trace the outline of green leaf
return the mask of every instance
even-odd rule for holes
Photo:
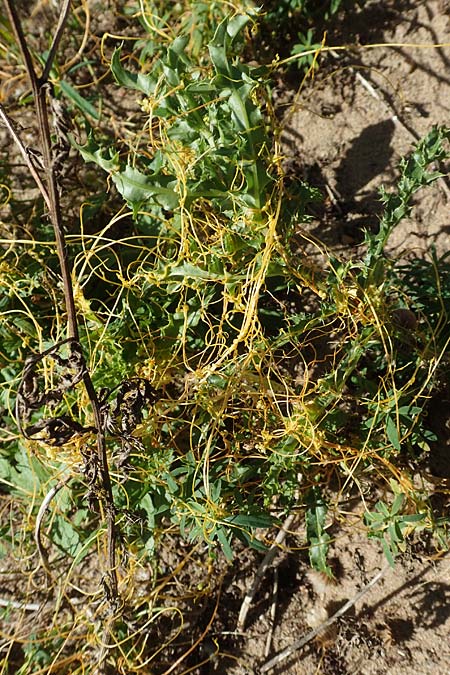
[[[417,523],[422,521],[426,519],[426,514],[420,513],[416,514],[414,514],[406,515],[402,516],[402,522],[407,523]]]
[[[238,14],[233,17],[229,19],[227,19],[223,22],[226,26],[226,31],[233,41],[236,36],[238,35],[248,22],[250,18],[249,14],[241,15]]]
[[[390,512],[387,506],[384,502],[380,501],[378,501],[375,506],[375,507],[385,518],[389,518],[390,516]]]
[[[309,557],[312,567],[317,570],[326,574],[327,576],[332,577],[333,573],[327,562],[328,545],[330,538],[327,533],[322,533],[321,538],[311,537],[309,541]]]
[[[396,544],[404,540],[403,534],[402,527],[397,519],[388,523],[387,531],[389,535],[391,548],[395,554],[396,552]]]
[[[396,450],[400,451],[401,448],[399,434],[395,422],[389,415],[386,419],[386,433],[389,441]]]
[[[401,494],[397,494],[392,505],[390,515],[391,513],[391,516],[397,515],[400,511],[403,505],[405,496],[403,493],[399,493]]]
[[[433,128],[428,135],[416,144],[414,151],[400,162],[401,175],[396,192],[388,194],[383,187],[380,191],[380,197],[385,206],[378,233],[374,234],[367,231],[365,239],[367,246],[367,255],[365,259],[366,269],[364,273],[366,284],[381,283],[379,276],[379,263],[382,259],[386,267],[386,259],[382,257],[384,248],[392,232],[402,219],[410,214],[412,207],[412,195],[422,187],[430,184],[441,176],[440,172],[426,169],[429,165],[450,155],[448,151],[444,146],[444,141],[450,141],[450,128],[443,126]]]
[[[24,495],[34,495],[40,491],[42,484],[47,482],[49,478],[49,473],[37,458],[28,456],[27,451],[21,446],[14,459],[14,466],[10,461],[5,458],[0,458],[0,482],[9,487],[15,492]]]
[[[422,408],[415,406],[402,406],[398,408],[398,414],[402,417],[410,419],[412,417],[413,417],[422,412]]]
[[[108,172],[112,172],[120,169],[119,156],[117,152],[108,157],[104,155],[105,150],[98,145],[95,140],[92,131],[89,131],[87,143],[82,146],[78,144],[72,139],[72,143],[78,150],[86,162],[94,162],[104,170]]]
[[[131,89],[139,91],[147,95],[150,95],[154,89],[155,85],[153,76],[140,73],[135,74],[123,67],[120,60],[121,48],[119,47],[114,50],[111,61],[111,70],[117,83]]]
[[[234,556],[231,546],[224,529],[219,526],[217,530],[217,538],[228,561],[232,561]]]
[[[173,177],[159,175],[157,176],[149,176],[140,172],[139,170],[129,165],[124,169],[112,175],[112,179],[120,193],[133,208],[138,209],[143,204],[154,198],[164,209],[173,210],[179,205],[179,197],[175,191],[166,186],[175,182]]]
[[[82,546],[79,533],[67,519],[57,515],[53,523],[51,533],[52,541],[71,557],[75,557],[79,553]]]
[[[395,567],[395,563],[393,555],[390,547],[388,542],[383,538],[382,541],[382,545],[385,556],[390,566],[393,568]]]
[[[330,537],[325,531],[325,523],[328,509],[317,487],[313,488],[309,493],[307,501],[310,504],[305,513],[306,529],[307,538],[309,543],[309,556],[312,567],[320,572],[324,572],[327,576],[332,577],[333,573],[327,562],[327,557],[329,545]]]
[[[267,528],[272,527],[274,523],[274,519],[272,517],[265,514],[238,514],[238,515],[226,518],[225,521],[233,525],[238,527],[249,528]]]
[[[165,209],[174,210],[179,204],[179,196],[172,188],[177,182],[173,176],[161,174],[145,174],[129,164],[123,168],[120,164],[118,152],[110,156],[104,155],[106,151],[98,146],[91,132],[86,144],[82,147],[75,142],[72,142],[86,161],[95,163],[109,173],[119,192],[129,204],[136,213],[143,204],[153,200]]]
[[[230,76],[230,68],[227,55],[227,47],[229,43],[229,39],[227,35],[227,28],[228,20],[224,20],[218,27],[212,41],[208,45],[211,60],[217,73],[227,76]]]
[[[100,116],[96,109],[90,102],[80,95],[78,91],[68,83],[64,81],[60,81],[59,84],[64,95],[68,98],[85,114],[90,116],[97,121],[100,119]]]

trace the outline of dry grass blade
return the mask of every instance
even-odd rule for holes
[[[47,550],[45,548],[42,542],[41,529],[44,516],[52,500],[55,496],[69,481],[71,477],[68,477],[60,481],[52,487],[43,500],[41,504],[36,518],[35,529],[35,540],[42,566],[47,574],[49,579],[51,579],[52,575],[51,569],[49,563]]]

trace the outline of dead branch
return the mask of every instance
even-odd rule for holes
[[[266,571],[272,563],[294,520],[296,514],[290,514],[283,524],[278,533],[273,544],[272,544],[258,568],[253,582],[245,597],[240,610],[237,625],[237,631],[242,631],[244,628],[246,619],[250,606],[263,578]]]
[[[50,219],[53,227],[63,283],[64,295],[68,321],[68,338],[79,343],[79,330],[67,248],[64,231],[57,176],[51,139],[48,110],[48,99],[51,94],[51,87],[48,78],[68,18],[70,7],[70,0],[64,0],[60,13],[58,23],[47,60],[41,76],[36,72],[20,19],[13,0],[4,0],[7,14],[19,48],[31,86],[35,104],[40,144],[40,150],[42,154],[46,189],[40,179],[36,180],[36,170],[32,174],[48,206]],[[97,453],[96,462],[99,468],[100,483],[97,498],[102,506],[107,528],[107,577],[105,581],[106,592],[111,605],[117,605],[118,597],[118,584],[116,566],[116,533],[115,510],[108,464],[105,435],[99,401],[90,374],[86,368],[82,378],[91,404],[97,436]],[[25,146],[17,132],[12,133],[11,126],[7,124],[13,139],[23,155]],[[5,124],[9,118],[2,116]]]
[[[372,578],[368,584],[351,599],[346,603],[334,614],[322,624],[314,629],[285,649],[277,654],[260,668],[260,673],[265,673],[277,666],[295,652],[302,648],[326,629],[341,617],[363,597],[385,574],[390,568],[389,562]]]

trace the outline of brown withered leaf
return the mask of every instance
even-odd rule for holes
[[[62,341],[45,351],[27,358],[19,387],[16,400],[16,420],[22,434],[27,438],[35,438],[60,447],[76,435],[87,432],[96,431],[93,427],[84,427],[70,415],[60,415],[44,418],[33,424],[28,424],[33,414],[46,406],[53,411],[61,402],[65,394],[79,383],[87,371],[81,347],[75,339],[67,339]],[[52,359],[52,388],[46,388],[43,376],[39,369],[45,359]],[[68,351],[67,355],[62,354],[63,347]]]
[[[125,464],[133,447],[140,446],[139,440],[132,436],[133,432],[142,421],[144,409],[158,400],[158,394],[149,381],[143,378],[130,378],[122,381],[120,385],[114,390],[103,390],[101,400],[101,412],[105,430],[122,441],[122,449],[118,461],[121,466]],[[108,400],[116,390],[117,394],[109,404]]]
[[[33,438],[37,440],[42,440],[52,445],[59,446],[63,445],[73,438],[74,435],[96,431],[95,427],[84,427],[79,423],[67,415],[64,415],[56,417],[43,419],[34,424],[30,425],[26,427],[26,434],[28,438]],[[36,434],[42,434],[39,436]]]

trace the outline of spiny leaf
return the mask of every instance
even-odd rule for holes
[[[155,85],[153,76],[140,73],[133,73],[123,67],[120,58],[121,52],[121,48],[119,47],[114,50],[111,61],[111,71],[118,84],[142,92],[148,96],[153,92]]]

